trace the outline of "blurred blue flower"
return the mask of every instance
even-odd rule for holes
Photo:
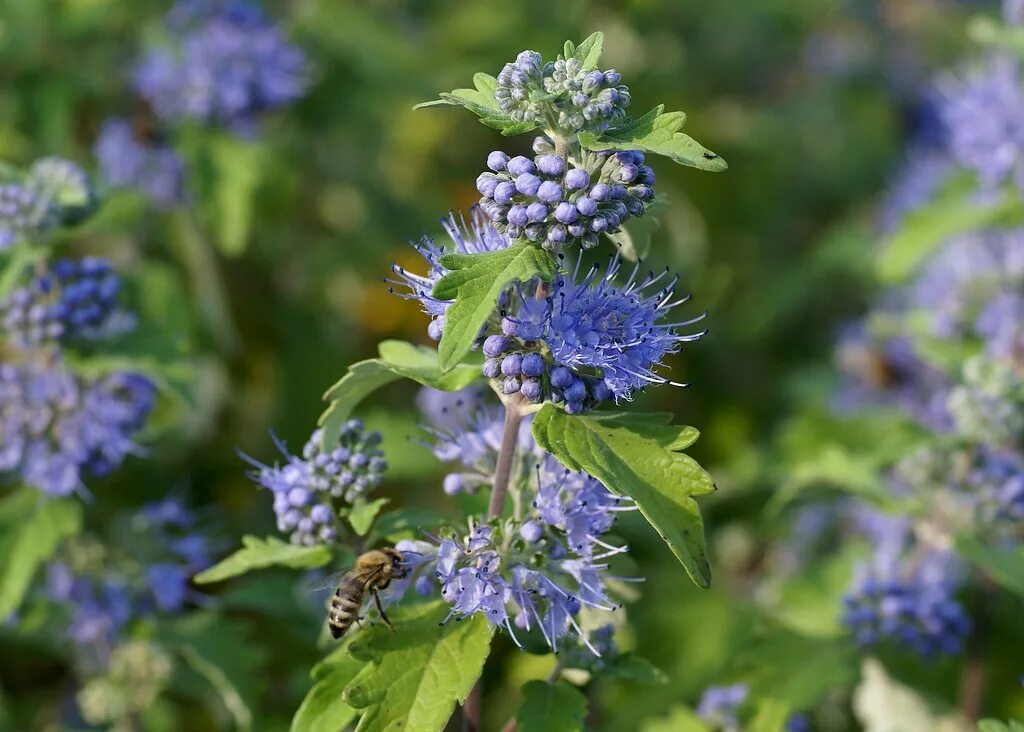
[[[704,692],[696,708],[697,715],[705,721],[728,732],[735,732],[739,730],[738,710],[749,694],[749,690],[746,684],[739,683],[732,685],[708,687]]]
[[[158,141],[141,139],[136,133],[128,120],[113,117],[103,124],[95,146],[95,151],[101,175],[110,185],[117,187],[136,188],[160,207],[166,208],[182,201],[184,189],[184,164],[172,148]]]

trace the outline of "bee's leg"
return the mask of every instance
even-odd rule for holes
[[[393,632],[394,630],[393,626],[390,621],[387,617],[382,606],[378,592],[374,589],[373,594],[374,600],[381,619]]]

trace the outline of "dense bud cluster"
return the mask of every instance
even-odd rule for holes
[[[282,466],[268,466],[250,460],[256,469],[250,474],[253,480],[274,493],[273,505],[279,530],[288,534],[293,544],[304,545],[333,542],[338,536],[341,527],[339,510],[352,504],[382,482],[387,463],[380,448],[381,436],[379,432],[367,432],[359,420],[350,420],[342,431],[337,445],[329,449],[323,447],[321,430],[315,431],[304,446],[301,457],[290,454],[282,443],[277,444],[287,463]]]
[[[168,46],[154,51],[144,58],[135,73],[135,87],[162,119],[174,122],[189,119],[228,126],[241,131],[249,131],[261,112],[294,102],[305,92],[307,74],[305,57],[299,49],[289,44],[258,6],[245,0],[218,2],[182,0],[169,13],[167,27],[170,37]]]
[[[23,349],[35,347],[47,342],[57,342],[78,338],[99,336],[115,310],[121,281],[107,260],[88,256],[78,261],[63,259],[53,262],[46,271],[34,277],[28,286],[14,291],[0,302],[0,327],[8,335],[13,346]]]
[[[155,385],[141,374],[116,372],[90,379],[78,376],[61,365],[35,362],[23,366],[0,364],[0,472],[18,472],[23,480],[50,495],[63,496],[83,489],[82,476],[86,473],[101,476],[116,468],[127,455],[139,451],[132,438],[153,408]]]
[[[36,194],[39,199],[55,210],[64,224],[73,224],[86,217],[94,209],[97,202],[94,189],[87,173],[79,165],[58,157],[44,157],[34,162],[27,173],[25,187]]]
[[[0,184],[0,251],[8,249],[14,245],[20,237],[41,228],[48,217],[49,209],[36,193],[22,185],[14,183]]]
[[[601,132],[625,118],[630,101],[629,88],[620,84],[621,75],[613,70],[603,71],[585,68],[577,58],[564,59],[560,57],[554,62],[544,63],[540,54],[534,51],[522,51],[514,62],[506,64],[498,75],[494,96],[500,108],[516,122],[530,122],[555,127],[569,135],[584,130]]]
[[[541,152],[531,160],[524,156],[508,157],[504,152],[494,151],[488,157],[487,164],[490,171],[482,173],[476,180],[477,188],[481,194],[480,207],[487,215],[495,229],[512,240],[524,239],[550,249],[579,245],[583,250],[596,247],[600,233],[616,233],[631,216],[642,216],[654,198],[655,172],[644,163],[644,155],[637,151],[588,153],[579,167],[553,152]],[[548,144],[543,137],[536,148],[544,150]]]
[[[111,118],[103,124],[95,146],[95,153],[102,178],[112,186],[137,189],[159,206],[167,207],[182,201],[184,186],[184,164],[172,148],[160,142],[143,139],[134,130],[131,121],[119,118]]]

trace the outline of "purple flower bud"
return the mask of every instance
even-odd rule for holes
[[[571,100],[572,104],[577,107],[583,107],[588,104],[589,100],[588,95],[581,91],[577,91],[572,95]]]
[[[526,206],[517,204],[512,206],[509,210],[507,216],[508,223],[514,226],[519,227],[525,226],[529,221]]]
[[[503,317],[500,323],[500,327],[504,335],[512,337],[516,336],[518,333],[518,325],[515,320],[508,317]]]
[[[557,388],[563,389],[572,384],[575,378],[571,370],[563,366],[557,366],[551,370],[550,380],[552,385]]]
[[[521,392],[524,397],[532,401],[539,401],[542,395],[542,386],[540,380],[536,378],[528,378],[523,380],[521,387]]]
[[[530,224],[525,229],[526,236],[529,241],[534,242],[540,241],[544,238],[546,231],[545,227],[541,224]]]
[[[607,219],[601,216],[596,216],[591,222],[591,230],[596,233],[601,233],[605,231],[609,228]]]
[[[490,152],[487,158],[487,167],[491,170],[497,172],[504,171],[509,160],[509,156],[501,150]]]
[[[427,596],[432,593],[434,585],[431,579],[428,575],[425,574],[418,577],[415,582],[414,588],[417,593],[422,596]]]
[[[522,356],[516,353],[512,353],[504,357],[501,363],[501,373],[506,376],[518,376],[521,372]]]
[[[601,202],[608,200],[611,196],[611,187],[604,183],[596,183],[589,193],[589,197],[596,201]]]
[[[331,520],[332,514],[330,508],[326,505],[322,504],[318,504],[310,510],[310,517],[316,524],[326,524]]]
[[[545,220],[549,213],[549,209],[545,204],[538,202],[533,202],[527,208],[527,215],[530,222],[540,222]]]
[[[626,200],[626,208],[629,213],[634,216],[640,216],[644,214],[645,210],[643,202],[636,198],[630,198]]]
[[[536,158],[537,166],[542,173],[549,176],[560,176],[563,172],[565,168],[565,160],[557,155],[549,154],[547,155],[542,155]]]
[[[618,170],[615,177],[620,181],[624,183],[631,183],[636,179],[639,173],[638,167],[632,164],[623,164]]]
[[[536,195],[540,187],[542,182],[540,178],[532,173],[523,173],[516,178],[515,183],[516,189],[521,193],[528,196]]]
[[[604,80],[605,84],[612,86],[616,86],[620,83],[621,79],[621,74],[612,69],[610,69],[604,72]]]
[[[548,203],[556,203],[562,201],[563,195],[563,190],[561,186],[552,181],[544,181],[539,188],[537,192],[537,197],[542,201]]]
[[[499,182],[497,178],[493,173],[480,173],[476,180],[476,187],[481,195],[489,198],[493,197],[495,189]]]
[[[521,369],[522,373],[529,377],[538,377],[543,373],[545,364],[542,356],[539,353],[533,352],[525,355],[522,360]]]
[[[461,474],[456,473],[452,473],[445,476],[443,480],[443,490],[445,494],[452,496],[462,492],[463,488],[463,478]]]
[[[613,392],[603,380],[598,380],[592,384],[591,391],[594,398],[599,401],[608,401],[614,398]]]
[[[524,72],[533,75],[537,74],[540,70],[542,61],[541,55],[535,51],[527,50],[518,54],[515,63],[518,68]]]
[[[300,507],[306,505],[312,497],[311,491],[301,487],[295,487],[288,491],[288,501],[293,506]]]
[[[564,181],[566,187],[571,190],[581,190],[587,187],[589,183],[590,177],[588,172],[581,168],[573,168],[566,173]]]
[[[519,532],[522,538],[529,543],[533,543],[540,539],[543,533],[543,528],[537,521],[530,520],[521,525]]]
[[[597,202],[591,198],[586,196],[583,196],[576,201],[576,207],[579,213],[588,217],[594,216],[597,212]]]
[[[564,396],[567,401],[583,401],[587,395],[587,391],[584,383],[581,379],[575,378],[569,386],[564,389]]]
[[[567,201],[563,201],[556,207],[554,215],[557,220],[566,224],[573,223],[577,217],[577,211],[575,205],[572,203]]]
[[[433,320],[428,324],[427,331],[430,338],[435,341],[439,341],[443,334],[443,317],[440,317]]]
[[[486,338],[483,344],[483,351],[485,355],[490,358],[497,358],[503,355],[509,348],[511,344],[509,339],[506,336],[492,335]]]
[[[637,179],[638,182],[649,186],[653,186],[657,180],[653,169],[649,166],[644,165],[639,168],[639,173]]]
[[[654,197],[654,191],[649,185],[635,185],[630,187],[629,191],[630,195],[642,201],[651,201]]]
[[[627,196],[627,191],[626,187],[617,183],[611,186],[610,199],[617,201],[624,200]]]
[[[564,242],[566,238],[566,230],[564,226],[560,224],[557,224],[549,227],[547,234],[547,240],[553,244],[560,244]]]
[[[583,402],[579,401],[567,401],[565,408],[567,413],[574,415],[582,413],[584,411],[584,407]]]
[[[482,367],[482,373],[488,378],[497,378],[500,373],[501,361],[496,358],[487,358]]]
[[[507,204],[512,200],[516,193],[516,187],[511,181],[506,181],[498,184],[494,190],[494,200],[500,204]],[[625,194],[625,189],[623,189],[623,194]]]
[[[587,232],[587,228],[586,224],[577,222],[566,227],[569,235],[575,238],[581,237]]]
[[[514,176],[518,176],[527,173],[535,173],[536,167],[533,161],[522,155],[511,158],[506,165],[507,172]]]
[[[502,392],[506,395],[512,395],[520,391],[520,383],[519,379],[513,376],[508,376],[502,383]]]
[[[605,76],[600,70],[595,70],[588,73],[583,82],[583,89],[588,92],[592,91],[605,83]]]

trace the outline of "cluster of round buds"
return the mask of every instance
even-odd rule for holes
[[[581,167],[568,163],[565,158],[551,152],[540,153],[532,160],[524,156],[509,157],[499,150],[488,155],[487,165],[490,170],[477,177],[477,188],[481,195],[480,206],[497,230],[513,240],[524,238],[549,250],[577,244],[587,250],[597,245],[599,234],[616,232],[632,216],[642,216],[654,198],[654,172],[644,161],[644,155],[637,151],[590,153]]]
[[[531,122],[541,124],[555,123],[559,129],[571,134],[584,130],[602,132],[614,123],[625,118],[630,101],[629,89],[621,83],[621,75],[613,70],[605,71],[586,69],[577,58],[560,59],[545,64],[540,54],[534,51],[522,51],[514,62],[505,64],[498,76],[494,97],[502,111],[517,122]]]
[[[80,221],[92,211],[96,204],[96,197],[94,189],[87,173],[77,164],[59,157],[46,157],[33,162],[25,181],[25,187],[36,194],[40,200],[53,207],[64,224],[71,224]]]
[[[315,431],[303,448],[302,457],[291,455],[281,443],[277,445],[288,461],[283,467],[263,465],[250,460],[257,469],[250,477],[274,493],[274,509],[279,530],[288,533],[292,544],[307,545],[333,541],[337,538],[340,525],[339,509],[353,502],[381,483],[387,464],[380,447],[381,435],[377,432],[366,432],[360,420],[350,420],[343,429],[337,445],[326,450],[322,443],[322,431]]]
[[[107,323],[115,309],[121,281],[107,260],[93,257],[86,257],[79,261],[64,259],[55,261],[47,271],[35,277],[29,285],[14,291],[0,302],[0,327],[9,334],[12,344],[18,348],[30,348],[48,341],[62,341],[70,338],[94,335]]]
[[[15,244],[19,237],[37,228],[41,227],[47,216],[47,208],[33,191],[19,184],[8,183],[0,185],[0,251],[10,248]]]
[[[504,318],[503,327],[510,335],[491,335],[484,340],[483,351],[486,358],[482,370],[486,377],[500,381],[502,394],[510,396],[518,393],[533,403],[539,403],[547,398],[556,403],[564,402],[569,413],[578,414],[600,402],[613,399],[614,395],[602,379],[578,375],[572,370],[559,364],[550,364],[540,352],[531,349],[514,337],[514,323]]]

